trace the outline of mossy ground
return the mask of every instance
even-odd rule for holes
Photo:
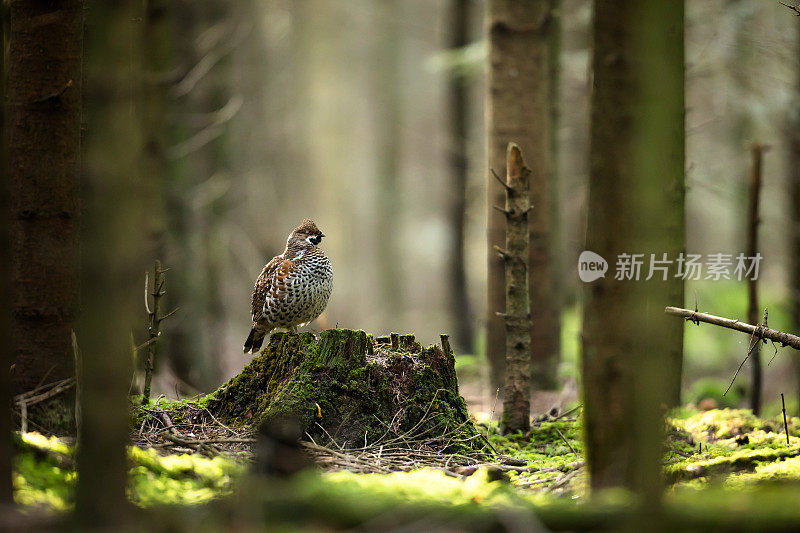
[[[484,424],[476,424],[500,453],[525,461],[528,466],[545,472],[510,472],[507,479],[495,480],[484,467],[462,480],[437,470],[421,470],[387,474],[323,473],[315,469],[285,481],[273,480],[266,482],[246,476],[247,464],[224,456],[210,459],[194,455],[159,455],[155,451],[130,448],[131,472],[129,497],[141,507],[152,508],[167,504],[194,505],[192,513],[168,513],[170,520],[182,520],[175,531],[209,531],[225,524],[232,514],[249,516],[292,531],[300,523],[312,529],[354,527],[384,515],[400,522],[425,516],[451,524],[463,523],[465,530],[491,525],[511,511],[528,520],[540,520],[549,527],[597,527],[617,521],[630,510],[631,499],[622,492],[611,492],[587,498],[584,467],[556,492],[549,489],[570,472],[583,455],[580,417],[538,420],[529,434],[499,435]],[[787,447],[781,420],[759,419],[746,410],[682,411],[669,418],[670,435],[664,472],[675,482],[666,495],[667,513],[678,523],[700,530],[723,530],[727,527],[766,529],[800,521],[796,492],[800,477],[800,419],[790,420],[790,443]],[[15,481],[17,501],[30,510],[40,505],[57,511],[71,507],[76,478],[71,448],[57,439],[28,434],[18,437]],[[196,507],[214,499],[216,505]]]
[[[145,450],[132,445],[127,451],[131,465],[129,473],[129,498],[142,508],[162,504],[200,504],[232,492],[235,483],[246,470],[245,462],[224,457],[206,458],[199,455],[160,455],[153,449]],[[16,444],[14,484],[16,501],[26,507],[43,507],[58,511],[72,507],[77,476],[75,470],[73,448],[55,437],[45,437],[37,433],[16,434]]]

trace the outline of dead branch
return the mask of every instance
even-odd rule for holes
[[[506,357],[505,396],[503,419],[505,424],[504,431],[527,430],[530,426],[530,335],[528,269],[529,243],[528,212],[530,208],[529,197],[529,179],[532,172],[525,164],[520,148],[514,143],[509,143],[507,151],[507,183],[505,209],[501,211],[506,213],[505,274],[505,301]]]
[[[79,440],[82,433],[82,410],[81,406],[82,398],[83,371],[82,358],[75,331],[71,330],[71,339],[73,354],[76,387],[74,416],[76,425],[76,435]]]
[[[669,315],[682,317],[688,321],[698,324],[702,322],[746,333],[764,341],[769,340],[780,344],[783,346],[789,346],[800,351],[800,337],[795,335],[776,330],[763,326],[756,326],[736,320],[680,308],[670,306],[665,308],[665,313]]]
[[[19,394],[14,397],[14,405],[19,408],[31,406],[53,397],[75,386],[77,378],[71,377],[63,380],[47,384],[27,392]]]
[[[504,190],[508,190],[509,189],[509,185],[493,170],[495,169],[490,169],[490,171],[493,176],[504,189]]]
[[[164,275],[167,269],[162,269],[160,261],[156,259],[154,268],[153,285],[153,291],[150,295],[153,303],[152,308],[149,304],[148,294],[149,290],[149,276],[146,272],[145,289],[145,304],[148,316],[148,340],[134,349],[137,350],[147,347],[147,356],[145,362],[145,381],[141,404],[146,406],[150,400],[152,376],[157,350],[157,342],[161,335],[160,328],[161,322],[175,313],[177,308],[163,316],[159,316],[160,302],[165,293],[165,279]]]
[[[796,5],[798,6],[793,6],[779,1],[780,4],[788,8],[794,12],[796,16],[800,16],[800,4]]]
[[[559,436],[566,444],[575,456],[576,458],[578,457],[578,453],[577,452],[571,444],[557,427],[554,427]]]

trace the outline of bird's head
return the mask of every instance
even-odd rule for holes
[[[320,231],[312,220],[308,219],[304,219],[300,226],[294,229],[287,240],[287,246],[293,243],[300,245],[304,245],[317,246],[325,235],[322,231]]]

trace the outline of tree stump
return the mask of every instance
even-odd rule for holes
[[[227,423],[238,425],[259,425],[283,418],[292,418],[299,421],[304,433],[315,440],[333,441],[342,446],[361,446],[399,435],[409,438],[439,440],[446,434],[448,451],[481,448],[483,444],[475,441],[478,434],[468,415],[465,402],[459,394],[453,355],[446,335],[442,335],[442,346],[432,345],[423,349],[412,335],[393,335],[374,338],[361,330],[329,329],[317,336],[312,333],[273,333],[266,347],[241,372],[217,390],[206,402],[206,407]]]

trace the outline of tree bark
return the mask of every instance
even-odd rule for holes
[[[648,281],[647,265],[638,280],[614,279],[618,253],[642,253],[675,261],[684,248],[684,58],[682,2],[639,2],[635,0],[595,0],[589,196],[586,249],[598,253],[610,263],[611,273],[585,286],[582,365],[585,433],[592,488],[624,485],[642,494],[649,507],[656,510],[661,488],[660,472],[663,405],[674,405],[679,401],[682,354],[682,324],[670,324],[661,307],[683,301],[683,280],[670,271],[664,281],[658,272]]]
[[[759,207],[762,178],[762,163],[765,146],[755,143],[751,148],[752,160],[747,221],[747,257],[755,257],[758,252],[758,241]],[[754,414],[758,415],[760,411],[762,391],[762,368],[760,354],[760,343],[756,342],[749,354],[751,362],[751,389],[750,404]],[[758,302],[758,279],[750,276],[747,281],[748,287],[748,321],[752,324],[758,324],[760,313]]]
[[[550,16],[548,0],[491,0],[489,7],[488,35],[489,39],[489,67],[487,112],[489,168],[501,175],[505,172],[506,147],[510,141],[518,143],[532,169],[531,202],[536,209],[530,221],[530,297],[536,301],[535,314],[532,318],[534,335],[532,349],[536,351],[536,358],[549,357],[553,350],[556,309],[553,300],[553,285],[550,261],[550,233],[552,213],[549,190],[549,118],[548,47],[547,32]],[[500,387],[505,373],[503,323],[495,315],[503,309],[503,266],[494,248],[503,244],[505,219],[492,207],[502,203],[504,190],[488,173],[488,243],[487,356],[490,364],[492,387]]]
[[[172,14],[173,3],[168,0],[144,0],[138,41],[140,49],[140,62],[141,104],[138,109],[142,130],[142,157],[141,176],[143,184],[148,187],[147,196],[154,199],[148,210],[147,225],[155,244],[155,255],[162,258],[165,251],[166,215],[164,211],[169,167],[166,153],[173,125],[168,105],[168,89],[171,85],[171,76],[175,69],[172,36],[174,29]]]
[[[537,307],[539,300],[535,293],[531,293],[532,325],[532,383],[537,389],[552,390],[558,387],[558,367],[561,355],[561,312],[563,305],[563,277],[567,272],[561,268],[562,244],[559,234],[561,223],[559,197],[559,154],[558,125],[560,121],[560,93],[559,89],[561,40],[561,23],[560,0],[549,0],[550,21],[547,27],[548,53],[548,102],[549,172],[547,178],[549,190],[546,202],[549,207],[550,223],[548,232],[550,236],[549,248],[550,258],[549,264],[550,272],[540,284],[551,291],[550,296],[544,299],[553,301],[551,311],[545,318],[539,316],[540,312]],[[543,329],[537,332],[538,326]]]
[[[170,236],[169,251],[164,262],[182,275],[172,278],[170,293],[165,299],[166,308],[183,307],[182,318],[165,325],[166,349],[172,368],[182,381],[199,390],[209,390],[220,378],[219,361],[216,354],[225,352],[224,335],[219,331],[226,315],[221,293],[224,284],[222,266],[227,249],[223,246],[222,225],[230,206],[226,196],[209,199],[204,209],[197,209],[184,200],[208,183],[224,183],[230,167],[229,152],[226,141],[229,123],[209,121],[195,125],[184,118],[175,127],[177,139],[167,154],[171,165],[167,188],[167,221]],[[172,106],[183,117],[192,115],[212,117],[231,100],[230,79],[230,55],[242,41],[247,25],[230,3],[217,0],[200,3],[181,0],[170,5],[175,21],[175,52],[181,78],[169,91],[174,100]],[[195,67],[214,57],[213,67],[204,75],[197,75]]]
[[[400,48],[399,13],[402,3],[397,0],[386,0],[375,4],[377,18],[382,26],[380,31],[375,32],[374,59],[372,86],[374,99],[378,104],[375,110],[376,160],[378,187],[377,246],[378,267],[380,272],[379,284],[384,306],[393,314],[403,310],[403,286],[401,256],[397,248],[397,239],[386,237],[394,233],[403,216],[402,203],[402,191],[400,187],[401,128],[401,92],[403,85],[399,77],[400,61]]]
[[[796,73],[794,89],[795,93],[786,127],[788,153],[787,176],[790,221],[789,230],[789,273],[791,316],[795,331],[800,331],[800,70]],[[794,361],[796,380],[796,397],[800,406],[800,358]],[[800,16],[795,24],[798,38],[794,48],[800,52]]]
[[[5,52],[0,57],[0,339],[5,339],[0,345],[0,509],[4,506],[13,504],[12,466],[13,454],[11,407],[11,383],[9,370],[13,362],[14,344],[12,337],[11,257],[10,220],[9,199],[10,185],[7,162],[8,156],[6,137],[6,77]],[[0,42],[5,50],[6,13],[5,7],[0,7]]]
[[[77,336],[82,358],[82,382],[80,386],[81,417],[77,463],[79,474],[74,519],[83,528],[108,528],[125,520],[130,509],[127,497],[128,392],[131,378],[131,331],[139,339],[144,332],[145,315],[142,309],[142,275],[153,259],[152,233],[148,214],[160,199],[153,194],[150,181],[141,178],[147,162],[142,159],[141,80],[141,62],[138,38],[141,34],[144,15],[141,2],[131,0],[111,3],[93,1],[87,10],[86,33],[86,131],[84,139],[83,196],[84,222],[81,229],[81,262],[82,266],[81,315]]]
[[[526,166],[519,148],[515,143],[509,143],[507,150],[507,169],[505,210],[506,226],[506,236],[505,249],[500,252],[505,265],[505,311],[504,315],[506,339],[506,369],[502,423],[504,433],[529,430],[530,426],[531,368],[530,361],[530,308],[528,279],[529,235],[528,225],[530,205],[529,192],[531,170]]]
[[[80,146],[82,3],[78,0],[47,2],[10,2],[10,45],[8,70],[9,168],[11,184],[13,305],[15,350],[14,389],[18,393],[36,387],[42,380],[55,381],[71,376],[74,372],[70,336],[76,314],[78,283],[77,241],[78,221],[78,171]]]
[[[474,336],[465,267],[465,237],[466,195],[468,171],[468,86],[468,78],[460,72],[451,71],[448,91],[450,142],[449,146],[450,198],[449,220],[451,229],[450,246],[448,261],[450,305],[455,325],[455,344],[469,353],[474,352]],[[462,48],[468,44],[469,8],[470,0],[452,0],[450,19],[451,32],[449,46],[453,50]]]

